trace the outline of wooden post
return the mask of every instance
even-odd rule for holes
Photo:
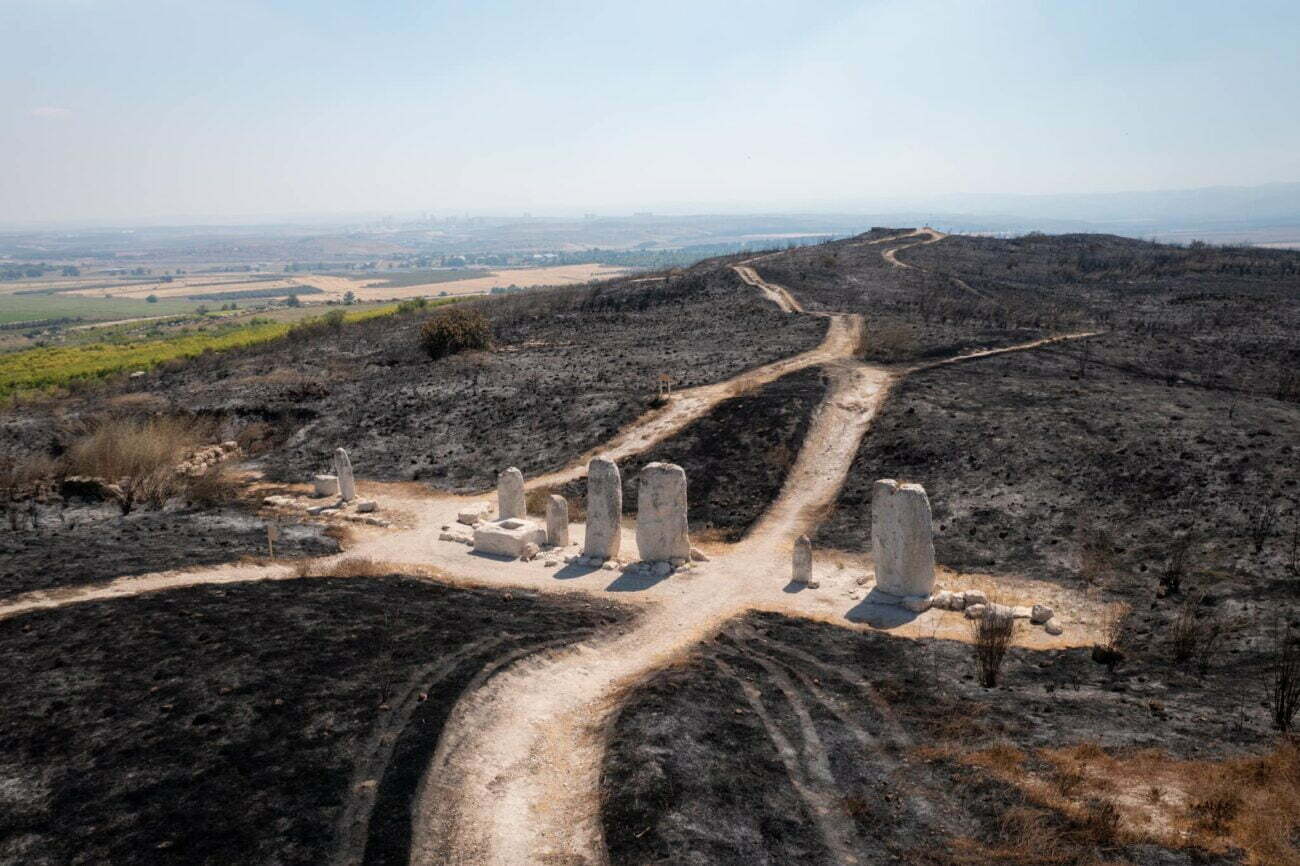
[[[274,559],[274,542],[280,538],[280,529],[277,521],[273,520],[267,523],[267,531],[268,549],[270,558]]]

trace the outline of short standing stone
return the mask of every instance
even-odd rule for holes
[[[350,459],[345,449],[337,448],[334,454],[334,467],[338,482],[339,495],[345,501],[350,501],[356,497],[356,492],[353,471]]]
[[[519,468],[511,467],[500,473],[498,480],[498,520],[505,520],[526,517],[526,507],[523,476]]]
[[[568,503],[564,496],[552,495],[548,498],[546,513],[547,538],[550,545],[559,547],[568,546],[569,540]]]
[[[657,561],[688,560],[690,549],[687,524],[687,482],[684,470],[678,465],[655,462],[646,465],[639,474],[638,505],[636,533],[639,556],[645,561]]]
[[[792,582],[800,584],[809,584],[812,580],[812,545],[807,535],[802,535],[794,542],[792,554]]]
[[[319,474],[313,476],[312,482],[314,487],[314,492],[317,497],[336,496],[339,492],[339,482],[337,476],[329,474]]]
[[[622,489],[621,476],[617,464],[612,460],[597,456],[589,462],[587,480],[587,518],[583,552],[584,557],[600,560],[617,557],[621,546]]]
[[[883,592],[904,596],[929,596],[933,589],[935,580],[935,562],[933,542],[931,509],[924,489],[918,484],[900,483],[890,479],[875,481],[872,504],[872,544],[877,588]]]

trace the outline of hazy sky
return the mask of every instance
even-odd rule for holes
[[[1136,190],[1300,180],[1300,3],[1125,0],[1113,3],[952,0],[735,2],[655,0],[593,2],[241,0],[0,0],[0,223],[372,211],[499,212],[854,208],[883,200],[953,192],[1031,193]]]

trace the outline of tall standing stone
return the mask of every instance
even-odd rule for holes
[[[356,498],[355,482],[351,462],[346,450],[340,447],[334,453],[334,463],[335,473],[337,477],[339,494],[343,501],[350,501]]]
[[[792,582],[802,584],[812,584],[812,547],[811,542],[807,535],[802,535],[794,542],[792,554]]]
[[[891,479],[877,480],[873,488],[872,511],[872,545],[876,576],[876,587],[886,593],[904,596],[929,596],[933,590],[935,579],[935,561],[931,509],[924,489],[920,484],[900,483]]]
[[[547,502],[546,516],[547,538],[550,545],[560,547],[567,546],[570,542],[569,535],[568,504],[566,498],[560,495],[551,495]]]
[[[639,554],[643,561],[688,560],[690,548],[687,523],[687,480],[684,470],[678,465],[655,462],[647,465],[640,472],[639,479],[636,535]]]
[[[620,472],[616,463],[608,458],[596,457],[589,462],[587,480],[587,517],[583,556],[604,559],[617,557],[621,545],[622,485]]]
[[[523,475],[517,467],[511,467],[500,473],[498,480],[498,507],[499,519],[526,518],[526,505]]]

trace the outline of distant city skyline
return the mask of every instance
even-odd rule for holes
[[[140,223],[285,215],[416,213],[537,214],[860,210],[972,194],[1020,195],[1136,192],[1300,181],[1300,62],[1300,5],[1258,0],[1229,7],[1205,2],[893,2],[562,4],[407,2],[0,0],[0,28],[9,36],[0,68],[0,225]]]

